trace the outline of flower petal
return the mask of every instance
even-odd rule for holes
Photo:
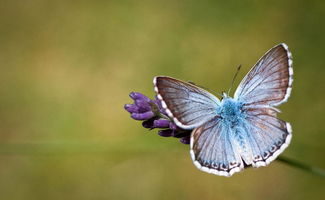
[[[181,143],[186,144],[190,144],[190,136],[187,136],[180,139],[180,141]]]
[[[138,106],[139,110],[139,112],[146,112],[150,110],[151,110],[151,105],[146,101],[137,99],[136,101],[135,99],[135,105]]]
[[[159,130],[158,133],[159,135],[164,137],[168,137],[172,136],[173,132],[171,129],[167,129],[165,130]]]
[[[151,111],[147,111],[149,112],[141,113],[132,113],[131,116],[133,119],[138,120],[147,120],[155,116],[155,114]]]
[[[128,111],[130,113],[138,113],[139,111],[138,107],[136,105],[132,104],[125,104],[124,107],[124,109]]]
[[[153,123],[154,127],[157,128],[168,128],[170,123],[172,123],[168,120],[164,119],[158,119],[160,120],[155,120]]]
[[[133,99],[136,100],[141,100],[149,102],[150,100],[148,97],[140,93],[136,92],[131,92],[129,96]]]
[[[142,122],[142,126],[145,128],[153,129],[154,127],[154,120],[153,119],[155,118],[152,118],[148,120]]]
[[[159,100],[157,96],[155,96],[155,100],[151,100],[158,106],[160,112],[165,115],[167,116],[167,114],[165,110],[162,105],[161,101]]]
[[[169,128],[173,130],[179,129],[178,128],[175,123],[171,122],[169,125]]]

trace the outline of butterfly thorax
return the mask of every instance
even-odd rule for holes
[[[242,111],[242,103],[237,101],[232,98],[228,97],[225,97],[221,102],[220,108],[219,106],[217,109],[217,114],[221,117],[223,121],[232,126],[235,126],[239,124],[242,120],[245,117],[243,112]]]

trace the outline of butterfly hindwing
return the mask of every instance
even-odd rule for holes
[[[246,123],[244,124],[244,128],[247,132],[247,139],[250,143],[252,155],[252,159],[250,164],[255,167],[265,166],[275,159],[279,154],[283,152],[285,148],[289,145],[292,136],[291,133],[292,132],[291,125],[287,122],[284,121],[277,118],[275,111],[270,108],[260,108],[256,109],[251,109],[247,112]]]
[[[220,103],[219,99],[213,95],[203,89],[196,86],[192,84],[181,81],[173,78],[159,76],[161,77],[155,77],[154,81],[155,89],[156,93],[167,113],[174,121],[178,126],[184,129],[193,129],[199,126],[213,118],[215,114],[216,109]]]
[[[230,176],[234,173],[239,171],[243,169],[244,165],[241,158],[237,148],[233,141],[233,135],[231,134],[232,130],[229,126],[225,125],[220,117],[216,117],[199,127],[193,130],[191,138],[191,156],[194,163],[200,170],[210,173],[218,175],[226,176]]]

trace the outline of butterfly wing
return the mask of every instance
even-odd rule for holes
[[[276,106],[286,102],[289,97],[291,92],[293,79],[292,58],[291,54],[286,44],[279,44],[267,52],[255,65],[240,83],[235,93],[234,98],[239,101],[244,102],[244,106],[254,106],[265,105]]]
[[[292,87],[293,77],[292,60],[291,55],[286,44],[279,44],[267,52],[248,73],[240,84],[235,93],[234,98],[243,104],[242,110],[247,116],[242,126],[245,130],[245,139],[251,148],[242,156],[247,164],[250,164],[255,167],[264,166],[268,164],[278,156],[290,143],[292,130],[290,124],[281,120],[276,117],[278,110],[274,107],[283,103],[286,102],[290,95]]]
[[[245,137],[249,143],[251,148],[251,159],[249,159],[248,164],[250,164],[254,167],[265,166],[275,159],[279,154],[283,152],[285,148],[289,145],[292,136],[291,134],[292,130],[289,123],[279,119],[276,116],[276,111],[270,108],[249,109],[247,113],[246,122],[243,126],[247,133]]]
[[[220,117],[216,117],[199,127],[193,130],[190,143],[191,149],[190,153],[193,161],[197,168],[203,171],[214,174],[219,175],[226,176],[230,176],[234,173],[239,171],[244,168],[244,165],[241,158],[237,147],[234,141],[232,132],[233,130],[229,126],[225,125]]]
[[[176,125],[184,129],[193,129],[199,126],[215,117],[217,108],[220,104],[219,99],[207,91],[192,84],[188,83],[169,77],[164,77],[160,76],[154,78],[155,91],[163,106],[167,113],[174,121]]]

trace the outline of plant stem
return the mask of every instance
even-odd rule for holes
[[[323,169],[311,166],[308,165],[300,162],[283,156],[279,156],[277,159],[277,160],[289,165],[293,167],[298,168],[305,171],[313,174],[318,176],[325,177],[325,170]]]

